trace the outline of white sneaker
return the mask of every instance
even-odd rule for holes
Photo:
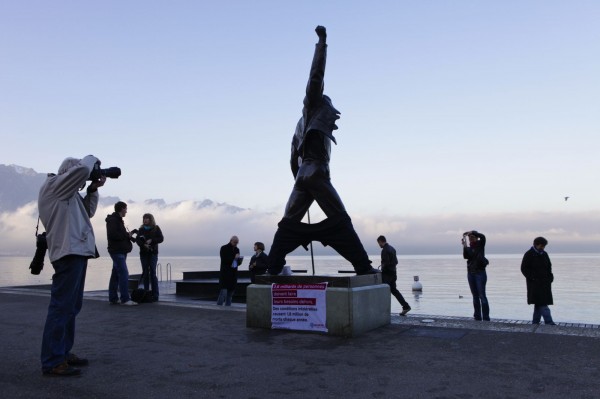
[[[129,306],[137,306],[138,304],[139,303],[130,300],[128,301],[123,303],[120,305]]]

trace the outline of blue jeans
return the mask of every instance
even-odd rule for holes
[[[141,260],[143,278],[144,288],[147,292],[150,288],[150,282],[151,282],[153,298],[154,300],[158,300],[159,296],[159,291],[157,275],[156,273],[158,257],[155,253],[140,253],[140,262]]]
[[[221,289],[218,296],[217,305],[223,305],[224,301],[225,302],[225,306],[231,306],[232,302],[232,298],[234,293],[234,289]]]
[[[43,371],[48,371],[66,360],[73,346],[75,338],[75,320],[82,307],[82,303],[87,267],[87,257],[75,255],[68,255],[52,263],[55,272],[52,278],[51,297],[42,339],[41,360]]]
[[[546,305],[534,305],[533,320],[531,321],[535,324],[539,324],[542,317],[543,317],[544,321],[546,324],[550,323],[554,322],[553,321],[549,307]]]
[[[109,298],[109,302],[119,302],[119,297],[116,291],[119,291],[121,303],[124,303],[130,300],[129,289],[128,285],[129,275],[126,262],[127,254],[110,254],[113,261],[113,266],[108,288]]]
[[[485,270],[475,273],[468,273],[468,280],[473,299],[474,313],[474,320],[490,320],[489,315],[489,304],[486,296],[485,289],[487,281],[487,275]]]

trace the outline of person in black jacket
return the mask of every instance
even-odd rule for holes
[[[463,258],[467,260],[468,280],[473,299],[474,313],[474,319],[488,321],[490,320],[489,314],[490,310],[488,301],[485,290],[487,281],[486,266],[489,263],[485,257],[486,236],[474,230],[463,234],[462,242],[463,246]],[[467,236],[470,244],[467,247]]]
[[[120,295],[120,304],[128,306],[137,305],[137,303],[131,300],[128,286],[129,274],[126,261],[128,253],[132,251],[132,235],[125,227],[123,219],[127,212],[127,204],[119,200],[114,206],[115,212],[105,218],[106,223],[108,246],[108,251],[113,261],[113,266],[108,288],[109,300],[111,304],[118,304]]]
[[[143,222],[137,231],[136,241],[140,249],[140,258],[142,269],[142,278],[144,285],[144,289],[152,293],[152,301],[155,302],[159,300],[159,290],[157,274],[156,272],[158,260],[158,245],[164,241],[164,237],[160,227],[156,224],[154,216],[149,213],[143,214]],[[151,282],[151,291],[150,289]]]
[[[543,237],[538,237],[533,240],[533,245],[524,255],[521,265],[521,273],[526,277],[527,293],[527,303],[534,305],[533,317],[532,324],[539,324],[543,316],[546,325],[555,325],[548,305],[553,305],[553,299],[551,286],[554,279],[551,262],[549,256],[545,250],[548,241]]]
[[[219,296],[217,301],[217,305],[223,305],[224,301],[226,306],[230,306],[232,302],[232,298],[237,284],[237,271],[244,258],[240,256],[240,252],[238,247],[239,240],[237,236],[232,236],[228,244],[223,245],[220,250],[220,276],[219,280],[220,290]]]
[[[395,249],[387,243],[386,237],[382,235],[377,238],[378,245],[382,248],[381,255],[381,265],[382,279],[383,283],[388,284],[390,287],[391,294],[396,298],[401,305],[403,309],[399,316],[404,316],[411,310],[410,306],[396,287],[397,276],[396,267],[398,263]]]
[[[249,265],[249,267],[251,278],[251,283],[254,283],[256,275],[261,275],[267,273],[268,263],[268,255],[264,252],[265,248],[264,243],[260,242],[256,242],[254,245],[254,249],[255,253],[251,258]]]

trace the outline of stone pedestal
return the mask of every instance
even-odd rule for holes
[[[389,324],[391,317],[391,309],[390,290],[388,284],[382,284],[380,273],[375,275],[353,276],[257,276],[256,283],[248,286],[247,291],[247,327],[258,328],[271,328],[271,312],[272,308],[271,295],[271,284],[312,284],[328,282],[328,287],[326,291],[326,326],[328,330],[327,335],[344,336],[356,336],[373,329]]]

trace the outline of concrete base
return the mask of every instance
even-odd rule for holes
[[[389,285],[381,283],[381,276],[363,276],[336,277],[328,276],[306,276],[298,277],[290,276],[282,280],[282,276],[272,276],[272,282],[290,284],[302,284],[328,281],[330,283],[326,291],[326,326],[328,330],[327,335],[344,336],[356,336],[373,329],[390,324],[391,318],[391,302]],[[271,286],[267,279],[261,279],[260,284],[250,284],[247,289],[247,327],[271,329],[271,313],[272,309],[271,294]],[[370,283],[364,285],[365,280]]]

